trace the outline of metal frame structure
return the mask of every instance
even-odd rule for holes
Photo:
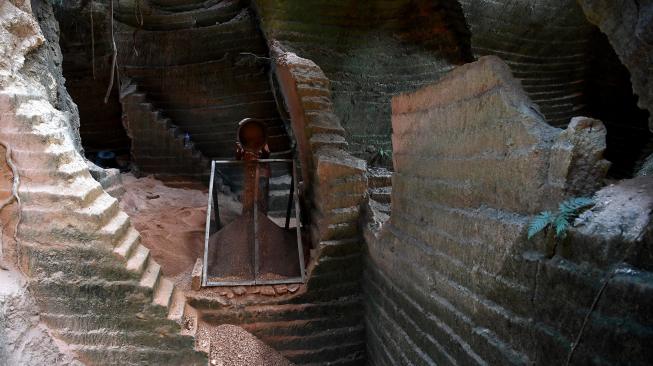
[[[249,162],[242,160],[212,160],[208,203],[206,221],[204,250],[202,272],[202,287],[279,284],[300,283],[305,283],[305,268],[303,247],[301,233],[301,229],[299,197],[297,179],[296,165],[294,159],[260,159],[255,163],[291,163],[292,175],[290,186],[291,195],[288,202],[285,225],[285,229],[289,229],[290,217],[294,203],[295,212],[298,260],[299,258],[300,276],[290,278],[275,280],[257,280],[259,268],[259,241],[254,234],[254,280],[230,281],[210,281],[208,277],[208,263],[209,241],[211,225],[211,212],[215,211],[215,223],[220,227],[219,207],[217,190],[214,189],[214,179],[216,172],[216,165],[242,165]],[[254,232],[258,233],[257,216],[258,205],[254,205]],[[255,183],[255,196],[257,196],[258,188],[258,169]]]

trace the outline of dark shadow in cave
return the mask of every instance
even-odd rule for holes
[[[98,153],[102,151],[110,151],[126,166],[129,159],[130,140],[122,124],[122,107],[119,99],[118,86],[114,84],[107,103],[103,102],[109,83],[111,64],[111,48],[108,17],[105,4],[87,1],[77,6],[62,3],[53,7],[60,26],[60,43],[63,59],[63,74],[66,80],[66,88],[78,107],[80,118],[80,134],[86,157],[92,161],[98,163]]]
[[[620,61],[609,43],[607,37],[597,29],[590,44],[592,57],[589,61],[591,65],[586,85],[586,97],[588,101],[587,112],[590,117],[599,119],[605,124],[607,131],[607,148],[604,157],[613,163],[608,173],[609,178],[620,179],[629,178],[634,175],[638,162],[651,153],[653,146],[651,142],[652,135],[648,127],[649,112],[637,107],[637,96],[633,93],[628,70]]]

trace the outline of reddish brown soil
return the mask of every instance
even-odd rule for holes
[[[163,182],[151,177],[137,178],[130,174],[123,174],[123,182],[126,192],[120,202],[121,207],[130,217],[132,222],[141,235],[143,244],[150,249],[152,255],[161,266],[163,273],[167,276],[173,277],[183,272],[190,272],[197,258],[203,254],[204,238],[208,193],[207,189],[197,189],[199,185],[194,185],[190,188],[173,188],[166,186]],[[222,196],[219,201],[229,207],[221,207],[221,214],[228,214],[231,205],[237,209],[237,203]]]

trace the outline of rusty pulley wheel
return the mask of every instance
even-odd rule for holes
[[[267,143],[267,126],[262,120],[253,118],[246,118],[239,122],[239,126],[237,134],[238,141],[245,150],[255,153],[260,153]]]

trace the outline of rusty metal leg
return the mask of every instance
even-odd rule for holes
[[[259,195],[259,170],[258,164],[254,166],[255,171],[254,188],[253,216],[254,244],[254,280],[258,279],[259,269],[259,232],[258,227]]]
[[[295,198],[295,208],[296,212],[295,216],[297,221],[296,225],[296,229],[297,249],[298,250],[300,271],[301,281],[305,283],[305,268],[303,247],[301,233],[301,226],[299,196],[299,192],[298,185],[295,185],[291,193]],[[297,173],[295,163],[293,160],[292,165],[292,181],[295,181],[297,178]]]
[[[222,228],[219,211],[218,191],[217,187],[212,187],[212,201],[213,209],[215,217],[216,229],[218,230]],[[215,182],[214,178],[213,180],[212,178],[211,182]],[[218,172],[214,172],[215,175]]]
[[[285,225],[285,229],[289,229],[290,222],[290,218],[292,210],[294,194],[294,186],[295,180],[294,173],[291,178],[291,180],[289,192],[289,197],[287,207]]]

